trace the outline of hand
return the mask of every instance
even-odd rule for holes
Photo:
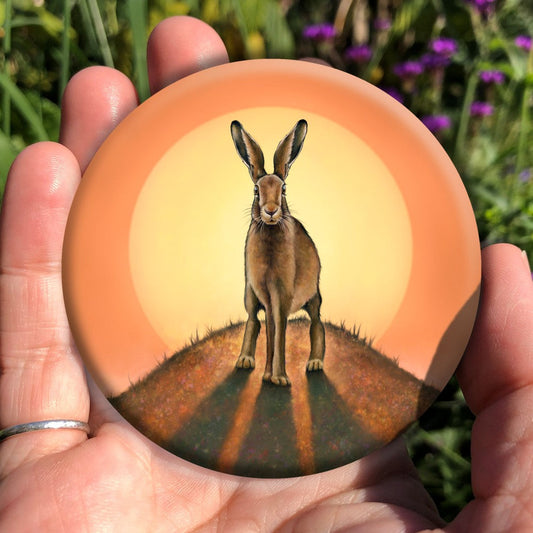
[[[0,531],[169,531],[210,530],[239,531],[346,531],[415,531],[445,526],[419,480],[401,439],[357,462],[326,473],[294,479],[276,480],[244,479],[208,471],[177,458],[148,441],[119,416],[87,377],[69,331],[62,300],[60,263],[62,240],[68,211],[80,177],[96,149],[118,122],[138,105],[130,80],[112,69],[96,67],[81,72],[71,80],[64,97],[61,143],[40,143],[27,148],[15,161],[9,177],[1,218],[0,427],[53,418],[71,418],[90,422],[91,438],[76,430],[51,430],[18,435],[0,443]],[[475,331],[458,373],[467,400],[477,417],[472,438],[472,481],[475,497],[449,529],[484,531],[515,531],[531,524],[530,503],[533,499],[533,284],[521,251],[503,244],[483,250],[483,296]],[[218,36],[205,24],[190,18],[172,18],[157,26],[150,39],[148,51],[150,82],[153,91],[196,70],[227,61],[227,54]]]

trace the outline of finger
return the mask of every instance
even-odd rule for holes
[[[69,148],[76,157],[83,173],[94,154],[109,134],[120,122],[127,115],[137,106],[138,100],[136,91],[132,83],[125,75],[114,69],[98,66],[85,69],[76,74],[68,83],[63,96],[60,142]]]
[[[60,144],[46,142],[31,146],[22,152],[15,161],[9,174],[0,221],[0,361],[1,365],[0,390],[0,427],[41,420],[63,418],[88,421],[89,403],[83,368],[72,343],[63,304],[61,280],[61,251],[64,230],[69,208],[80,177],[79,166],[72,154]],[[0,449],[0,477],[21,463],[51,452],[67,448],[86,438],[85,434],[76,430],[50,430],[15,436],[3,442]]]
[[[531,413],[533,402],[533,287],[530,269],[520,250],[507,244],[488,247],[483,253],[482,300],[472,338],[458,372],[458,376],[468,403],[477,415],[472,434],[472,487],[476,500],[470,503],[460,515],[454,525],[461,531],[477,530],[484,531],[519,531],[528,529],[531,524],[530,502],[533,497],[533,470],[530,463],[533,450],[533,426]]]
[[[83,173],[96,151],[109,134],[138,104],[137,94],[131,81],[123,74],[116,70],[105,67],[90,67],[76,74],[67,85],[63,98],[60,142],[69,148],[75,155]],[[202,69],[229,61],[222,40],[211,27],[196,19],[189,17],[173,17],[162,22],[153,30],[148,47],[148,69],[151,87],[153,92],[180,78]]]
[[[180,16],[169,18],[157,25],[149,38],[147,51],[150,88],[153,94],[173,82],[201,70],[228,62],[228,57],[226,49],[221,39],[215,31],[205,23],[192,17]]]
[[[530,270],[520,250],[512,245],[494,245],[483,250],[482,296],[477,318],[472,336],[458,371],[458,377],[469,406],[476,414],[503,396],[528,384],[533,383],[533,287]]]

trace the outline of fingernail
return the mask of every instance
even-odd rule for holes
[[[528,256],[526,251],[524,250],[522,250],[522,254],[523,260],[526,266],[527,266],[528,272],[529,272],[532,274],[532,278],[533,277],[533,273],[531,272],[531,268]]]

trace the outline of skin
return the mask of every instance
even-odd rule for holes
[[[473,335],[457,374],[468,404],[477,416],[472,435],[472,484],[475,498],[450,525],[443,524],[419,480],[401,439],[357,462],[326,473],[296,479],[274,480],[241,479],[199,468],[169,454],[142,437],[117,414],[88,379],[69,332],[61,295],[60,250],[67,214],[83,168],[107,133],[137,104],[133,87],[118,72],[94,67],[75,76],[65,97],[61,144],[45,143],[30,146],[18,157],[11,171],[1,215],[0,298],[0,426],[60,417],[89,421],[93,432],[90,439],[81,431],[55,430],[22,434],[0,444],[0,531],[8,531],[326,531],[417,531],[442,527],[450,531],[524,531],[533,524],[533,462],[533,287],[529,267],[518,249],[508,245],[491,246],[483,251],[482,301]],[[155,29],[149,44],[151,87],[158,88],[207,62],[228,60],[219,38],[206,26],[192,19],[172,18]],[[177,53],[162,54],[168,48]]]

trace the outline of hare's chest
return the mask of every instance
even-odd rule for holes
[[[290,235],[274,236],[275,238],[266,235],[250,235],[247,242],[246,251],[246,274],[247,280],[254,288],[258,296],[265,295],[276,287],[290,292],[294,286],[294,281],[296,273],[296,264],[290,241]]]

